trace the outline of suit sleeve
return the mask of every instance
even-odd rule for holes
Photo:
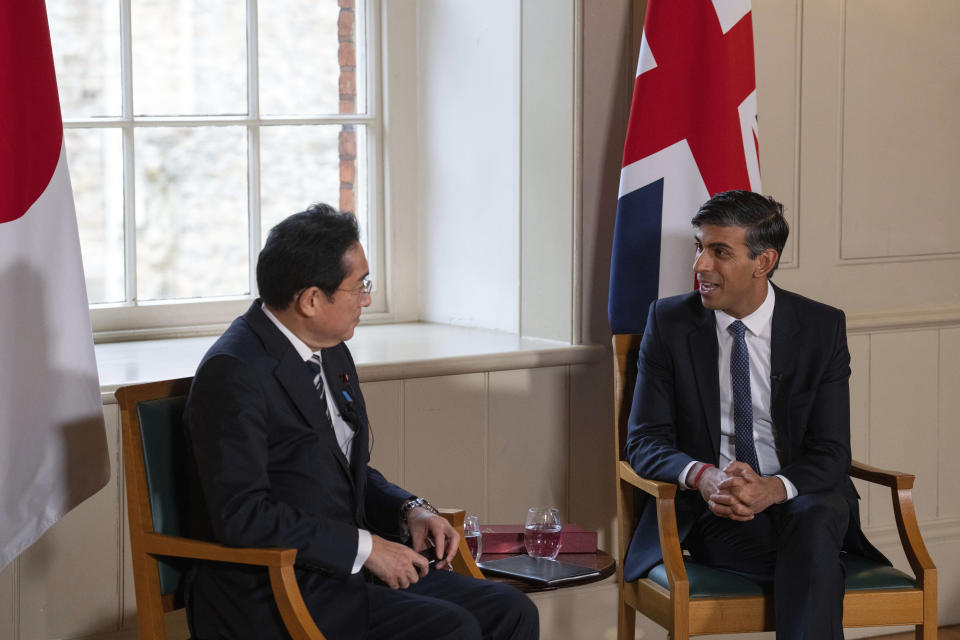
[[[672,358],[662,339],[658,326],[657,311],[658,301],[651,304],[639,352],[636,385],[629,419],[626,446],[626,456],[634,470],[641,476],[661,481],[676,482],[681,472],[694,458],[677,448],[677,437],[675,407],[675,378]]]
[[[217,541],[231,546],[296,548],[298,564],[312,564],[340,575],[349,575],[357,553],[358,529],[349,524],[307,513],[288,504],[272,499],[268,470],[267,410],[263,391],[250,367],[232,356],[218,355],[206,361],[195,376],[186,413],[189,437],[212,527]]]
[[[372,531],[383,536],[398,539],[403,536],[400,522],[400,509],[405,501],[415,496],[409,492],[391,483],[378,471],[369,466],[365,502],[366,519]]]
[[[846,478],[851,463],[849,390],[850,360],[846,337],[845,318],[842,312],[838,312],[839,316],[830,332],[831,340],[824,348],[828,354],[823,372],[814,388],[794,396],[790,399],[789,414],[791,438],[801,437],[799,454],[779,471],[795,485],[800,494],[810,493],[834,489]]]

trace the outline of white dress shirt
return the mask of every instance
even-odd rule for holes
[[[314,356],[321,361],[321,374],[325,392],[324,394],[338,444],[348,461],[351,459],[352,446],[355,435],[353,428],[344,420],[332,396],[325,374],[322,369],[322,362],[321,351],[314,352],[299,338],[282,323],[266,306],[262,305],[263,312],[277,327],[290,342],[304,362],[311,360]],[[357,555],[353,564],[352,573],[358,573],[372,551],[372,537],[369,531],[358,529],[358,546]],[[314,376],[315,387],[318,382]]]
[[[750,371],[750,385],[753,419],[753,435],[761,476],[777,475],[785,485],[788,501],[798,494],[796,487],[785,477],[777,474],[781,466],[776,450],[773,425],[770,412],[771,388],[771,345],[772,321],[775,304],[775,292],[768,280],[767,294],[763,302],[757,310],[739,320],[746,326],[745,339],[749,355]],[[730,365],[734,339],[728,328],[737,319],[720,310],[715,310],[716,328],[718,343],[718,363],[720,398],[720,446],[719,465],[722,470],[735,459],[735,429],[733,395]],[[690,469],[696,462],[690,462],[680,474],[680,486],[688,488],[684,481]]]

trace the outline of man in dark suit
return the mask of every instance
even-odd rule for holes
[[[746,190],[719,193],[702,206],[692,221],[696,234],[698,292],[658,300],[651,305],[639,355],[638,373],[625,450],[632,466],[641,476],[678,483],[678,525],[681,542],[701,563],[746,573],[773,583],[778,638],[842,639],[843,570],[840,555],[842,549],[887,562],[860,532],[857,494],[847,474],[851,462],[849,416],[849,359],[843,312],[773,286],[768,280],[778,264],[789,231],[779,202]],[[625,561],[624,575],[627,580],[639,579],[661,560],[654,504],[646,502]]]
[[[305,601],[320,630],[330,639],[535,639],[538,635],[538,614],[530,599],[515,589],[442,570],[456,554],[458,533],[425,501],[390,483],[369,465],[369,426],[354,364],[344,341],[352,337],[363,307],[370,305],[371,284],[355,217],[318,204],[274,226],[259,257],[256,275],[261,296],[206,353],[194,379],[185,414],[188,445],[195,463],[192,524],[198,525],[193,534],[233,546],[297,548],[297,579]],[[272,599],[266,570],[205,562],[190,570],[185,594],[191,631],[195,638],[288,638]],[[427,556],[436,556],[436,569],[429,569]]]

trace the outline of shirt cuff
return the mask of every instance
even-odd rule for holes
[[[792,500],[794,498],[798,495],[798,491],[793,483],[783,475],[777,474],[776,477],[780,478],[784,485],[787,495],[786,501]]]
[[[352,569],[351,574],[355,574],[359,572],[370,555],[372,551],[372,536],[368,530],[358,529],[358,546],[357,555]]]
[[[698,461],[692,459],[683,469],[678,479],[679,486],[683,489],[694,489],[686,485],[685,480],[689,472],[694,465],[698,464]]]

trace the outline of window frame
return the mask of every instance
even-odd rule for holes
[[[255,271],[257,255],[261,247],[260,200],[260,132],[265,127],[281,125],[311,125],[352,124],[365,126],[365,180],[362,198],[367,204],[367,252],[375,287],[371,307],[364,312],[363,322],[384,322],[396,319],[390,308],[390,279],[387,242],[388,232],[385,208],[384,125],[382,95],[381,0],[363,0],[365,40],[365,77],[366,113],[301,116],[263,116],[259,107],[259,61],[258,40],[260,7],[257,0],[245,0],[246,21],[247,115],[175,116],[135,116],[133,105],[133,80],[131,0],[119,0],[121,116],[112,117],[64,118],[64,129],[119,129],[121,134],[123,172],[124,302],[90,304],[95,341],[100,342],[213,334],[219,332],[236,316],[243,313],[257,295]],[[250,294],[234,296],[177,300],[137,301],[134,133],[136,129],[168,126],[184,127],[215,126],[244,126],[247,134],[248,277]]]

